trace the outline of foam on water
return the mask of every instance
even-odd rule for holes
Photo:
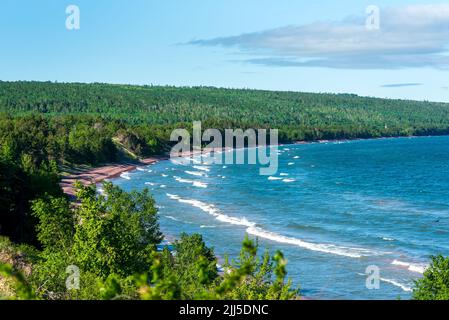
[[[179,182],[182,183],[186,183],[191,184],[196,187],[203,188],[207,188],[208,186],[208,184],[200,181],[196,181],[187,179],[179,178],[181,177],[174,176],[174,179]]]
[[[169,215],[165,215],[164,217],[174,221],[181,222],[183,222],[181,220],[175,217]]]
[[[190,161],[192,159],[187,158],[183,158],[180,160],[179,161],[174,159],[175,158],[171,158],[170,161],[172,163],[176,165],[184,165]]]
[[[361,248],[339,246],[332,244],[318,244],[305,241],[296,238],[288,237],[262,229],[256,225],[256,223],[249,221],[245,218],[240,218],[229,216],[224,214],[212,204],[208,204],[199,200],[191,199],[184,199],[177,195],[167,193],[166,195],[172,200],[176,200],[181,203],[189,204],[194,207],[201,209],[204,212],[214,217],[219,221],[242,226],[247,227],[246,232],[257,237],[280,243],[293,245],[313,251],[342,256],[353,258],[360,258],[370,256],[379,255],[383,253]]]
[[[191,171],[187,170],[184,172],[190,175],[202,177],[206,175],[205,174],[204,172],[195,171]]]
[[[392,285],[400,288],[405,292],[411,292],[413,291],[412,288],[406,285],[399,282],[398,280],[386,278],[379,278],[379,280]],[[367,274],[361,273],[356,273],[359,275],[365,277],[367,276]]]
[[[192,163],[199,164],[201,163],[201,160],[197,158],[201,158],[200,156],[196,156],[194,157],[190,157],[192,158],[187,157],[187,159],[191,160]]]
[[[330,244],[317,244],[309,242],[304,241],[300,239],[289,237],[284,236],[279,234],[267,231],[257,227],[251,227],[246,230],[249,234],[262,238],[280,243],[288,244],[297,246],[308,250],[331,254],[353,258],[359,258],[376,255],[379,255],[380,253],[366,249],[360,248],[347,247]]]
[[[195,165],[192,167],[195,168],[195,169],[207,172],[211,171],[210,170],[207,166],[203,166]]]
[[[405,262],[399,260],[395,260],[390,264],[406,268],[410,271],[413,272],[423,274],[427,268],[428,266],[424,264],[416,264]]]
[[[381,281],[388,283],[400,288],[404,291],[407,292],[411,292],[413,291],[412,288],[397,281],[397,280],[385,278],[380,278]]]
[[[183,203],[189,204],[194,207],[198,208],[210,215],[214,216],[217,220],[235,225],[237,225],[249,227],[254,225],[254,223],[250,222],[245,218],[239,218],[231,217],[221,213],[214,205],[205,203],[201,201],[193,199],[184,199],[176,195],[166,193],[168,197],[173,200],[177,200],[178,202]]]
[[[129,172],[125,172],[121,174],[120,177],[127,180],[131,180],[131,178]]]

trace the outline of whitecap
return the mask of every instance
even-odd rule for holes
[[[294,159],[299,159],[300,157],[299,156],[295,156]]]
[[[165,215],[167,216],[163,216],[169,219],[174,221],[181,222],[181,220],[172,216],[168,215]]]
[[[191,184],[196,187],[203,188],[207,188],[208,186],[208,184],[200,181],[196,181],[187,179],[185,179],[178,177],[174,176],[175,180],[181,183],[186,183]]]
[[[271,176],[267,178],[269,179],[268,180],[272,181],[277,180],[282,180],[283,178]]]
[[[200,209],[204,212],[215,217],[217,220],[235,225],[245,226],[249,227],[255,225],[251,222],[250,222],[245,218],[237,218],[228,216],[223,214],[212,204],[208,204],[198,200],[192,199],[184,199],[176,195],[166,193],[168,197],[173,200],[177,200],[178,202],[192,205],[192,206]]]
[[[172,164],[177,165],[181,165],[183,166],[189,164],[190,160],[189,158],[182,158],[178,161],[179,160],[175,160],[175,158],[171,158],[170,161]]]
[[[128,172],[125,172],[121,174],[120,177],[127,180],[131,180],[131,178]]]
[[[146,185],[154,186],[156,184],[152,182],[145,182],[145,186]]]
[[[270,232],[256,226],[256,223],[249,221],[245,217],[241,218],[234,217],[223,214],[221,211],[212,204],[205,203],[199,200],[191,199],[184,199],[177,195],[167,193],[166,195],[171,199],[182,203],[189,204],[194,207],[201,209],[204,212],[214,217],[219,221],[228,223],[233,225],[237,225],[247,227],[246,232],[251,235],[280,243],[295,245],[299,247],[313,251],[344,256],[352,258],[361,258],[366,256],[379,255],[381,253],[362,248],[347,247],[330,244],[317,244],[308,242],[295,238],[283,236],[276,233]]]
[[[287,173],[280,173],[280,176],[289,176],[289,174]]]
[[[210,170],[209,168],[205,166],[200,166],[196,165],[192,167],[195,168],[195,169],[207,172],[211,171]]]
[[[402,290],[406,292],[410,292],[414,291],[410,287],[403,284],[402,284],[396,280],[392,279],[382,278],[380,278],[380,280],[393,285],[402,289]]]
[[[288,237],[264,230],[260,228],[256,227],[251,227],[247,229],[247,233],[262,238],[276,242],[281,243],[293,245],[306,249],[319,252],[354,258],[360,258],[374,255],[378,255],[378,253],[367,249],[361,248],[346,247],[329,244],[319,244],[308,242],[295,238]]]
[[[294,162],[290,162],[289,161],[288,166],[290,166],[294,165]]]
[[[204,172],[194,171],[190,171],[186,170],[185,173],[190,174],[188,175],[198,176],[202,177],[206,175],[205,174]]]
[[[195,157],[191,157],[193,158],[190,158],[192,162],[196,164],[200,164],[202,162]]]
[[[198,181],[194,181],[193,184],[193,186],[201,188],[207,188],[208,186],[208,184],[203,182]]]
[[[296,180],[292,178],[287,178],[289,179],[283,179],[282,181],[286,183],[289,183],[297,181]]]
[[[416,264],[405,262],[399,260],[395,260],[390,264],[406,268],[410,271],[413,272],[423,274],[427,268],[428,266],[424,264]]]

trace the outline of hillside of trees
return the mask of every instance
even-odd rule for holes
[[[175,87],[64,83],[36,82],[0,82],[0,111],[16,116],[38,113],[48,116],[66,115],[77,116],[82,115],[123,122],[129,126],[140,125],[152,125],[161,128],[196,121],[203,121],[205,127],[221,129],[228,128],[279,128],[282,141],[351,138],[362,138],[386,136],[442,134],[449,134],[449,104],[441,103],[395,100],[361,97],[349,94],[323,94],[232,89],[223,89],[207,87],[179,88]]]

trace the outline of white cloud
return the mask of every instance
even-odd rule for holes
[[[380,87],[385,88],[395,88],[410,87],[421,86],[424,84],[420,83],[395,83],[393,84],[385,84]]]
[[[235,36],[203,40],[196,40],[189,44],[204,46],[220,46],[239,49],[244,53],[253,56],[244,61],[248,63],[276,66],[300,66],[360,69],[389,69],[423,67],[431,67],[439,69],[449,69],[449,64],[449,4],[417,5],[380,9],[380,30],[368,30],[365,26],[366,16],[351,17],[339,22],[318,22],[308,25],[290,26]]]

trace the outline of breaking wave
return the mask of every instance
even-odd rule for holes
[[[360,258],[368,256],[380,255],[381,253],[362,248],[349,247],[330,244],[318,244],[305,241],[292,237],[288,237],[262,229],[256,225],[256,223],[250,221],[245,218],[232,217],[224,214],[217,208],[213,204],[209,204],[198,200],[181,198],[180,196],[167,193],[167,195],[170,199],[193,206],[214,217],[219,221],[228,223],[234,225],[238,225],[247,227],[246,232],[257,237],[280,243],[294,245],[309,250],[324,253],[331,254],[353,258]]]

